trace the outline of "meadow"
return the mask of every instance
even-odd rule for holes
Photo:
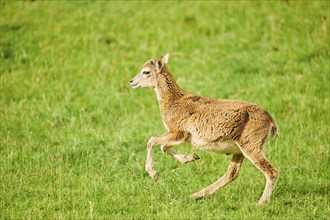
[[[0,3],[0,161],[0,219],[295,219],[328,219],[330,214],[329,201],[330,194],[329,181],[330,160],[329,155],[330,37],[330,1],[201,1],[197,2],[147,1],[2,1]],[[270,203],[262,207],[255,206],[264,188],[265,178],[249,161],[245,160],[238,179],[206,199],[195,201],[188,197],[218,179],[227,169],[231,157],[198,150],[186,145],[176,146],[176,152],[185,153],[196,152],[202,159],[190,164],[181,165],[173,158],[162,153],[157,146],[154,155],[155,169],[161,172],[158,181],[154,183],[144,170],[147,140],[152,136],[164,133],[165,129],[161,121],[156,96],[152,89],[131,89],[129,83],[148,59],[171,53],[168,66],[180,86],[186,91],[215,98],[246,100],[262,106],[276,119],[280,134],[276,141],[270,140],[265,147],[265,153],[275,167],[281,172]]]

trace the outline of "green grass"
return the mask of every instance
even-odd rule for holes
[[[107,218],[166,219],[180,218],[195,219],[327,219],[329,215],[329,120],[329,59],[330,3],[326,1],[275,1],[264,3],[258,1],[230,2],[113,2],[89,1],[83,2],[1,1],[1,40],[0,93],[1,119],[0,166],[1,170],[0,219],[68,219],[72,218],[91,219]],[[241,99],[256,103],[269,111],[277,121],[280,133],[277,142],[271,141],[266,146],[266,155],[281,173],[270,203],[264,207],[255,206],[264,188],[265,177],[246,159],[239,178],[207,199],[193,201],[188,196],[216,180],[226,171],[231,157],[197,150],[184,145],[175,148],[182,153],[196,152],[202,160],[182,166],[174,159],[164,154],[157,148],[154,155],[155,167],[161,175],[155,184],[144,170],[147,142],[150,137],[165,132],[160,118],[156,96],[151,89],[131,90],[129,81],[140,69],[145,61],[166,53],[171,52],[169,67],[181,87],[187,91],[216,98]]]

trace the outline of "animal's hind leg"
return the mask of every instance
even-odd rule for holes
[[[270,197],[275,186],[278,175],[278,172],[265,157],[262,151],[262,147],[257,144],[255,144],[259,146],[256,148],[252,146],[251,144],[249,148],[248,145],[244,145],[240,146],[241,150],[248,159],[263,173],[266,178],[266,183],[263,194],[262,195],[258,203],[258,205],[263,205],[267,203],[270,199]]]
[[[190,155],[185,155],[179,154],[175,152],[170,149],[172,146],[161,145],[161,150],[165,153],[169,154],[170,155],[179,161],[180,163],[184,164],[195,161],[196,160],[200,159],[199,156],[194,153],[188,154]]]
[[[224,176],[223,175],[220,179],[209,186],[196,193],[191,196],[192,198],[197,199],[201,198],[205,196],[213,194],[215,191],[231,182],[237,178],[239,173],[240,168],[242,164],[244,158],[243,154],[234,154],[231,161],[227,171]]]

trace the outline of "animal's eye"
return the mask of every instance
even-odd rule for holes
[[[143,71],[143,74],[147,75],[150,74],[150,71]]]
[[[148,62],[152,65],[154,65],[154,61],[153,62],[152,60]]]

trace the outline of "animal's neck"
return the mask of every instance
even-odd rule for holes
[[[157,75],[157,83],[155,89],[159,103],[161,111],[166,111],[177,99],[181,98],[184,94],[183,90],[177,85],[175,81],[166,67],[164,67],[162,71],[162,72]]]

